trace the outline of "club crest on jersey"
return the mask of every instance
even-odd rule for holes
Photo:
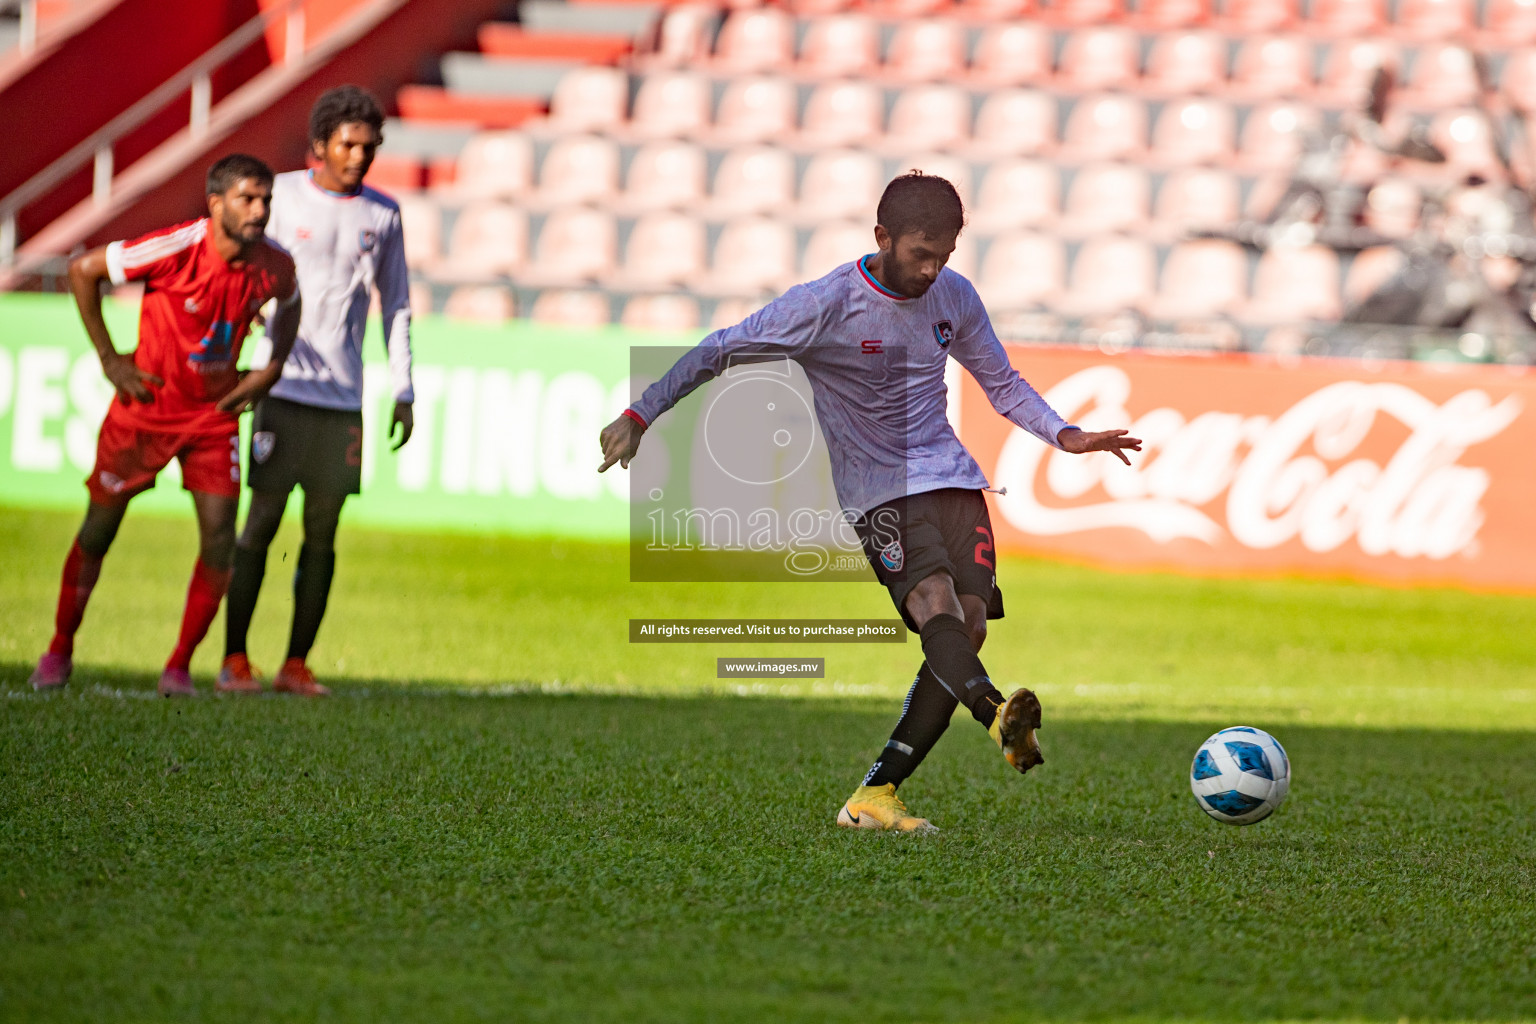
[[[275,448],[276,434],[270,431],[257,431],[252,436],[252,459],[259,464],[264,464],[271,456]]]
[[[880,553],[880,560],[887,569],[893,572],[899,572],[904,566],[904,552],[899,539],[884,547]]]
[[[359,232],[359,247],[361,252],[369,252],[375,247],[377,239],[376,231],[364,229]]]
[[[952,322],[946,319],[933,324],[933,335],[941,348],[947,349],[954,339],[955,334]]]
[[[184,303],[184,310],[190,314],[194,314],[198,312],[200,307],[199,304],[195,298],[187,298]]]

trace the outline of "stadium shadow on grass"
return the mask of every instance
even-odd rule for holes
[[[687,1020],[1511,1020],[1536,1018],[1536,850],[1528,840],[1536,804],[1536,747],[1530,734],[1287,726],[1281,733],[1296,766],[1291,798],[1271,820],[1243,830],[1213,823],[1194,807],[1185,773],[1210,723],[1046,722],[1047,766],[1021,780],[963,714],[902,795],[944,831],[931,837],[837,830],[832,816],[884,739],[896,709],[887,701],[500,694],[369,685],[321,703],[283,699],[127,700],[152,691],[153,675],[83,670],[65,693],[37,696],[22,687],[28,666],[0,662],[0,750],[0,1019],[182,1019]]]

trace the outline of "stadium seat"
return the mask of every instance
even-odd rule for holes
[[[986,25],[977,40],[968,78],[978,85],[995,87],[1034,84],[1047,82],[1053,75],[1053,41],[1049,29],[1036,21],[1019,21]]]
[[[1292,102],[1275,102],[1255,107],[1250,111],[1243,128],[1237,164],[1249,171],[1289,170],[1301,153],[1306,133],[1319,125],[1319,113],[1312,107]]]
[[[842,150],[821,153],[812,158],[806,168],[800,190],[799,216],[809,223],[846,218],[858,221],[872,221],[877,202],[886,181],[881,161],[867,152]]]
[[[1128,310],[1146,311],[1155,295],[1155,254],[1150,244],[1139,238],[1109,236],[1090,240],[1082,245],[1073,262],[1067,292],[1057,306],[1062,312],[1079,317],[1095,317],[1122,313]]]
[[[801,278],[808,281],[820,278],[840,266],[877,250],[871,227],[868,223],[842,221],[824,224],[816,228],[809,239],[801,260]]]
[[[1293,323],[1310,320],[1333,321],[1341,315],[1339,260],[1335,251],[1319,244],[1297,248],[1285,247],[1267,249],[1258,260],[1252,300],[1239,314],[1242,319],[1257,323]]]
[[[1009,21],[1035,18],[1039,15],[1041,6],[1039,0],[960,0],[955,12],[961,17],[973,23],[988,25]]]
[[[711,138],[725,143],[766,142],[787,139],[795,130],[798,103],[794,83],[784,78],[761,76],[742,76],[728,82],[721,97]]]
[[[1149,54],[1143,86],[1148,91],[1165,95],[1183,95],[1199,93],[1217,94],[1225,87],[1227,76],[1227,40],[1213,31],[1165,33],[1155,39]]]
[[[1386,67],[1394,70],[1401,65],[1399,46],[1387,39],[1377,37],[1336,42],[1329,47],[1318,92],[1321,100],[1332,105],[1354,107],[1367,95],[1378,67]]]
[[[1479,73],[1472,52],[1458,44],[1431,44],[1420,48],[1413,65],[1412,79],[1399,98],[1408,105],[1434,110],[1475,104],[1482,89]]]
[[[1201,98],[1195,98],[1170,103],[1164,106],[1154,127],[1150,157],[1159,163],[1178,166],[1229,161],[1232,157],[1235,132],[1235,116],[1231,107],[1223,102]]]
[[[476,199],[510,198],[524,195],[532,189],[534,176],[534,148],[531,140],[520,131],[478,132],[470,138],[458,155],[453,185],[445,190],[457,198]]]
[[[1134,21],[1137,26],[1156,32],[1201,25],[1211,18],[1211,6],[1209,0],[1142,0],[1137,4]]]
[[[863,144],[878,138],[882,132],[884,117],[884,100],[881,90],[871,83],[860,81],[841,81],[822,84],[812,94],[805,109],[801,137],[809,145],[821,148],[834,146]]]
[[[1314,51],[1310,41],[1301,36],[1255,36],[1244,41],[1237,54],[1231,87],[1233,95],[1256,99],[1299,98],[1309,94],[1313,84]]]
[[[1055,149],[1058,132],[1058,112],[1056,99],[1048,93],[1025,88],[1004,88],[990,92],[978,110],[971,149],[978,157],[987,158],[1020,155],[1043,155]]]
[[[1149,310],[1155,319],[1172,320],[1207,318],[1235,312],[1240,309],[1247,296],[1248,256],[1241,246],[1225,240],[1206,239],[1183,242],[1173,247],[1164,266],[1160,289]]]
[[[786,150],[765,146],[753,146],[734,149],[726,153],[716,172],[711,197],[704,207],[711,215],[728,218],[748,213],[779,211],[791,208],[795,200],[795,160]]]
[[[751,299],[726,297],[717,302],[711,314],[708,329],[712,331],[724,329],[738,324],[767,303],[760,297]]]
[[[783,9],[771,7],[732,10],[721,28],[715,45],[714,70],[729,75],[735,75],[782,70],[794,64],[795,20]]]
[[[931,16],[942,13],[951,6],[952,0],[864,0],[863,8],[877,18],[898,22]]]
[[[1136,165],[1108,163],[1087,165],[1077,172],[1068,188],[1059,230],[1063,236],[1077,238],[1120,232],[1140,233],[1146,229],[1150,210],[1151,182],[1146,171]]]
[[[892,108],[886,135],[886,146],[908,149],[943,150],[960,146],[968,139],[972,114],[972,96],[969,92],[955,85],[934,84],[909,87],[901,92]]]
[[[972,211],[968,231],[993,234],[1024,228],[1042,229],[1051,226],[1060,214],[1060,182],[1056,168],[1051,164],[1038,160],[1015,158],[991,163],[981,181],[976,206]]]
[[[618,193],[620,158],[619,146],[612,140],[592,135],[572,135],[557,138],[546,153],[540,166],[539,187],[532,197],[533,206],[543,208],[582,203],[610,203]]]
[[[534,246],[534,257],[528,269],[516,275],[518,283],[536,287],[562,287],[606,278],[614,274],[617,254],[617,227],[612,214],[585,207],[569,207],[553,211],[545,219]]]
[[[1399,31],[1413,38],[1429,40],[1452,38],[1466,35],[1475,28],[1476,18],[1474,0],[1399,0],[1396,10],[1396,24]]]
[[[1343,290],[1343,296],[1347,306],[1355,306],[1373,294],[1405,265],[1406,260],[1402,251],[1395,246],[1383,245],[1364,249],[1355,255],[1345,275]]]
[[[1500,81],[1500,89],[1503,97],[1517,110],[1536,111],[1536,49],[1522,49],[1509,54],[1506,59]]]
[[[644,77],[636,94],[629,129],[634,135],[644,138],[664,138],[703,135],[711,123],[712,85],[708,78],[697,72],[680,70],[658,72]]]
[[[706,192],[706,155],[703,149],[690,143],[673,140],[647,143],[639,148],[631,159],[626,178],[626,188],[617,205],[626,211],[641,212],[670,208],[685,208],[702,202]]]
[[[1400,177],[1388,177],[1375,184],[1368,193],[1364,218],[1366,226],[1389,238],[1406,239],[1417,229],[1423,205],[1423,194],[1416,182]]]
[[[1309,18],[1306,26],[1310,31],[1339,36],[1367,36],[1382,32],[1387,24],[1385,0],[1313,0],[1310,6]]]
[[[503,286],[489,285],[464,285],[456,288],[450,293],[444,305],[443,314],[445,318],[452,320],[499,325],[515,317],[516,310],[514,298],[510,290]]]
[[[796,277],[796,242],[794,230],[780,219],[762,216],[753,216],[730,221],[725,225],[716,244],[710,275],[694,290],[706,294],[746,297],[778,292],[792,283]]]
[[[947,154],[929,152],[910,154],[896,158],[894,174],[903,174],[915,169],[926,174],[944,178],[954,186],[965,204],[969,206],[973,192],[972,168],[969,161]],[[876,191],[876,199],[886,183],[881,181]]]
[[[668,8],[659,22],[654,47],[650,52],[638,56],[637,64],[647,69],[672,68],[696,65],[707,59],[715,25],[719,18],[719,10],[715,5],[706,3],[684,3]]]
[[[963,232],[957,239],[955,248],[946,264],[947,268],[974,282],[977,268],[977,239]]]
[[[1168,175],[1159,187],[1153,210],[1152,235],[1162,239],[1179,239],[1189,232],[1229,226],[1240,220],[1240,185],[1236,176],[1227,171],[1215,168],[1193,167],[1176,170]]]
[[[880,60],[878,24],[866,16],[857,14],[837,14],[812,19],[803,40],[798,67],[803,74],[824,77],[853,77],[870,75],[878,70]]]
[[[1234,35],[1244,36],[1256,33],[1286,30],[1294,26],[1299,19],[1297,0],[1226,0],[1218,25],[1222,30]]]
[[[604,293],[589,290],[549,289],[541,292],[533,302],[530,312],[530,319],[547,324],[571,327],[599,327],[610,323],[610,301]]]
[[[1124,0],[1053,0],[1047,11],[1048,16],[1055,22],[1076,26],[1087,25],[1100,25],[1120,20],[1125,12]]]
[[[1128,29],[1120,27],[1081,28],[1070,35],[1063,49],[1057,79],[1059,87],[1079,92],[1089,92],[1127,88],[1135,84],[1139,76],[1140,57],[1138,37]]]
[[[841,13],[855,6],[855,0],[787,0],[784,6],[800,18],[813,18],[826,15]]]
[[[958,22],[947,19],[932,18],[910,20],[899,23],[891,42],[883,69],[886,75],[898,81],[909,82],[952,81],[964,74],[966,66],[966,51],[967,37],[965,27]]]
[[[1503,170],[1494,146],[1494,139],[1487,115],[1478,109],[1444,110],[1432,119],[1429,130],[1429,138],[1447,157],[1446,163],[1434,168],[1435,176],[1454,180],[1476,173],[1495,178],[1502,177]]]
[[[1079,100],[1073,107],[1065,126],[1062,150],[1068,158],[1081,161],[1131,159],[1143,154],[1147,136],[1147,108],[1140,99],[1120,94],[1106,94]]]
[[[1485,23],[1488,37],[1505,46],[1536,43],[1536,0],[1489,0],[1485,15]]]
[[[529,228],[527,214],[512,205],[495,202],[482,202],[469,205],[460,210],[454,221],[445,260],[430,272],[435,279],[450,281],[481,281],[518,272],[527,261]]]
[[[623,263],[619,272],[608,279],[611,288],[635,291],[659,290],[686,285],[702,276],[706,267],[706,233],[702,220],[686,214],[669,211],[648,214],[638,219],[631,231],[625,247]]]
[[[400,208],[407,266],[413,270],[424,271],[438,262],[442,253],[442,212],[435,201],[424,196],[405,196],[398,199]]]
[[[620,322],[625,326],[634,329],[676,332],[693,331],[699,327],[700,313],[697,301],[690,296],[678,294],[634,295],[625,304]]]
[[[1065,251],[1059,239],[1035,232],[1016,232],[997,236],[992,240],[983,257],[976,283],[977,290],[989,310],[1012,311],[1044,307],[1065,291]]]
[[[628,108],[629,80],[627,73],[615,68],[601,67],[580,67],[567,72],[559,81],[551,98],[549,115],[543,126],[548,130],[563,133],[611,130],[624,125]]]

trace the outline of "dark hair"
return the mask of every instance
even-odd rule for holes
[[[319,97],[311,109],[309,123],[309,137],[311,142],[325,144],[342,125],[357,122],[368,124],[382,140],[384,115],[378,101],[369,93],[358,86],[348,84],[328,90]]]
[[[267,164],[257,158],[244,154],[230,154],[220,159],[209,168],[206,178],[206,195],[224,194],[238,182],[246,178],[254,179],[269,185],[273,182],[274,174]]]
[[[895,178],[885,188],[877,207],[877,221],[894,239],[910,232],[919,231],[935,237],[959,233],[965,222],[965,211],[957,190],[947,179],[915,170]]]

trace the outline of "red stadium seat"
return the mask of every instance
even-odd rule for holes
[[[969,77],[979,85],[995,87],[1041,83],[1050,79],[1053,73],[1053,41],[1049,29],[1036,21],[1020,21],[987,25],[978,37]]]
[[[1054,97],[1044,92],[1019,88],[993,90],[983,102],[977,114],[972,150],[982,157],[1044,154],[1054,149],[1057,141],[1057,103]]]
[[[791,284],[797,276],[795,264],[796,241],[793,229],[780,219],[767,217],[747,217],[726,223],[716,244],[711,274],[696,290],[704,294],[746,296],[776,293]]]
[[[1060,87],[1082,92],[1124,88],[1133,85],[1139,77],[1140,54],[1138,37],[1128,29],[1117,27],[1098,27],[1075,30],[1068,39],[1063,50],[1057,80]]]
[[[1226,0],[1219,23],[1224,30],[1239,36],[1262,32],[1281,31],[1292,27],[1299,21],[1299,10],[1297,0]]]
[[[624,326],[634,329],[673,332],[694,331],[700,326],[700,311],[697,301],[690,296],[677,294],[635,295],[626,302],[620,321]]]
[[[868,76],[879,69],[879,32],[877,23],[865,16],[856,14],[839,14],[814,19],[806,32],[799,59],[799,71],[814,76],[840,77]]]
[[[1523,49],[1507,55],[1500,82],[1502,95],[1517,110],[1536,110],[1536,49]]]
[[[748,213],[780,211],[793,207],[795,194],[795,166],[793,157],[785,150],[764,146],[734,148],[724,156],[716,173],[712,195],[705,208],[716,216],[731,217]]]
[[[648,68],[683,67],[703,62],[707,57],[718,9],[713,4],[697,3],[685,3],[669,8],[660,20],[654,50],[638,57],[639,63]]]
[[[462,209],[454,221],[445,260],[429,272],[439,280],[477,281],[516,273],[527,263],[529,227],[527,213],[508,204],[492,202],[470,204]]]
[[[619,69],[604,67],[580,67],[566,73],[557,84],[551,100],[549,117],[545,123],[549,129],[563,133],[610,130],[623,125],[628,107],[629,89],[628,75]]]
[[[400,208],[407,266],[413,271],[424,271],[436,264],[442,253],[442,212],[436,202],[424,196],[405,196],[398,199]]]
[[[1301,248],[1283,247],[1266,250],[1258,261],[1252,299],[1239,313],[1242,319],[1258,323],[1294,323],[1310,320],[1336,320],[1341,314],[1339,259],[1333,249],[1320,245],[1310,245]]]
[[[1083,244],[1073,262],[1067,293],[1058,305],[1062,312],[1081,317],[1092,317],[1122,313],[1128,310],[1146,311],[1155,296],[1155,252],[1147,242],[1138,238],[1110,236],[1091,240]]]
[[[620,158],[619,148],[612,140],[591,135],[572,135],[556,139],[546,154],[540,167],[539,188],[532,198],[536,206],[547,207],[584,203],[610,203],[618,193]]]
[[[1255,36],[1244,41],[1236,57],[1232,86],[1233,95],[1255,98],[1297,98],[1309,93],[1313,85],[1314,50],[1310,41],[1300,36]]]
[[[1372,295],[1405,265],[1406,259],[1402,251],[1396,246],[1383,245],[1365,249],[1355,255],[1345,276],[1343,288],[1344,301],[1350,306],[1356,305]]]
[[[762,7],[733,11],[725,20],[716,42],[714,64],[715,69],[731,75],[780,70],[792,65],[794,58],[795,28],[794,19],[781,8]]]
[[[872,221],[874,211],[885,182],[881,162],[874,156],[865,152],[845,150],[821,153],[814,157],[807,166],[801,186],[799,213],[808,222],[847,218]]]
[[[1340,106],[1355,106],[1366,96],[1378,68],[1385,67],[1395,71],[1401,64],[1399,47],[1389,40],[1379,37],[1341,41],[1333,44],[1329,48],[1319,89],[1322,100]]]
[[[1163,107],[1153,131],[1151,158],[1163,164],[1183,165],[1226,162],[1232,158],[1235,132],[1235,114],[1230,106],[1218,101],[1201,98],[1193,98],[1170,103]]]
[[[967,20],[984,25],[1013,20],[1034,18],[1039,14],[1041,4],[1036,0],[961,0],[956,10],[957,14]]]
[[[914,82],[954,80],[965,72],[967,36],[965,26],[955,20],[934,18],[910,20],[899,24],[890,44],[884,67],[885,74],[897,80]]]
[[[515,317],[515,302],[511,291],[504,286],[488,285],[464,285],[454,289],[446,300],[443,311],[444,317],[451,320],[499,325]]]
[[[1228,226],[1241,219],[1239,180],[1230,172],[1216,168],[1194,167],[1180,169],[1168,175],[1159,188],[1153,211],[1152,233],[1159,238],[1177,239],[1192,231]]]
[[[801,263],[801,277],[806,281],[818,279],[840,266],[875,251],[876,246],[870,224],[850,221],[843,221],[824,224],[816,228],[808,241]]]
[[[598,327],[610,323],[610,301],[604,293],[587,290],[551,289],[542,291],[535,300],[530,311],[530,320],[565,327]]]
[[[648,214],[640,218],[632,229],[625,247],[621,271],[609,279],[612,287],[634,291],[657,290],[686,285],[702,276],[706,266],[706,234],[703,222],[696,217],[669,211]]]
[[[785,6],[800,18],[812,18],[827,15],[841,13],[857,5],[854,0],[788,0]]]
[[[1489,0],[1486,10],[1485,21],[1488,36],[1503,45],[1524,45],[1536,42],[1536,0]]]
[[[809,145],[824,147],[867,143],[876,139],[882,134],[884,115],[884,99],[881,90],[871,83],[862,81],[837,81],[821,85],[812,94],[805,109],[801,138]]]
[[[1243,128],[1237,163],[1247,170],[1286,170],[1292,167],[1302,151],[1306,133],[1318,126],[1320,119],[1316,108],[1292,102],[1276,102],[1256,107],[1250,111]]]
[[[700,73],[684,70],[659,72],[647,76],[643,79],[635,98],[630,127],[631,133],[646,138],[659,138],[703,135],[711,123],[712,87],[710,80]]]
[[[1208,0],[1142,0],[1137,6],[1134,18],[1136,25],[1155,31],[1160,31],[1204,24],[1211,16],[1211,6]]]
[[[965,204],[970,204],[973,186],[970,162],[950,154],[930,153],[909,154],[896,160],[896,174],[916,169],[926,174],[944,178],[954,186]]]
[[[1143,154],[1147,136],[1147,111],[1144,103],[1133,97],[1117,94],[1109,94],[1081,99],[1075,104],[1068,118],[1064,133],[1063,152],[1072,159],[1081,160],[1133,159]]]
[[[1227,78],[1227,39],[1213,32],[1201,31],[1163,34],[1156,39],[1149,54],[1144,85],[1149,91],[1170,95],[1202,93],[1217,94],[1224,88]]]
[[[1387,24],[1385,0],[1313,0],[1307,27],[1313,31],[1333,35],[1363,36],[1382,32]]]
[[[1237,312],[1247,298],[1248,257],[1240,245],[1224,240],[1205,239],[1180,243],[1171,250],[1163,270],[1161,286],[1150,311],[1156,319],[1173,320],[1206,318]]]
[[[1123,0],[1052,0],[1047,11],[1050,20],[1072,25],[1093,25],[1116,21],[1123,17],[1125,10]]]
[[[946,13],[953,0],[864,0],[864,8],[874,16],[884,20],[901,21]]]
[[[1486,114],[1476,109],[1442,111],[1432,119],[1429,131],[1430,139],[1447,157],[1446,163],[1435,168],[1437,176],[1455,180],[1470,174],[1481,174],[1487,177],[1498,178],[1503,176],[1502,166],[1495,149],[1494,137]]]
[[[987,248],[976,282],[978,292],[989,310],[1008,311],[1037,308],[1048,304],[1065,291],[1065,251],[1060,241],[1050,236],[1029,232],[1015,232],[996,237]]]
[[[1429,109],[1440,109],[1475,104],[1481,91],[1480,77],[1471,51],[1458,44],[1430,44],[1420,49],[1414,62],[1412,79],[1402,97],[1403,101],[1411,105]]]
[[[713,311],[710,315],[708,329],[712,331],[727,328],[739,323],[766,304],[765,298],[760,295],[752,299],[727,297],[721,299],[716,303]]]
[[[1418,184],[1405,178],[1388,177],[1375,184],[1368,193],[1364,219],[1366,226],[1382,235],[1396,239],[1405,239],[1411,236],[1419,224],[1423,203],[1423,195]]]
[[[971,94],[958,86],[935,84],[907,88],[898,97],[892,109],[886,135],[886,145],[912,149],[947,149],[959,146],[969,138],[972,104]]]
[[[1134,165],[1109,163],[1084,166],[1073,178],[1068,189],[1059,232],[1068,237],[1086,237],[1119,232],[1142,233],[1147,227],[1151,196],[1151,181],[1146,171]]]
[[[1469,34],[1475,27],[1476,21],[1474,0],[1399,0],[1396,12],[1396,24],[1402,32],[1418,39],[1441,39]]]
[[[508,198],[522,196],[531,190],[533,183],[534,149],[531,140],[521,132],[482,132],[472,136],[459,153],[453,185],[448,190],[456,196],[469,199]]]
[[[625,190],[619,202],[625,211],[642,212],[661,209],[690,207],[702,201],[706,191],[706,153],[691,143],[669,140],[645,144],[634,154],[627,173]]]
[[[798,102],[794,83],[784,78],[761,76],[744,76],[729,81],[721,97],[712,137],[728,143],[784,140],[795,131]]]
[[[982,179],[975,208],[971,212],[971,230],[981,233],[996,233],[1023,228],[1044,228],[1054,223],[1060,211],[1060,181],[1055,167],[1045,161],[1014,158],[991,163]]]
[[[553,211],[545,219],[534,246],[534,257],[528,269],[516,275],[517,282],[537,287],[562,287],[602,279],[614,274],[617,258],[617,227],[612,214],[585,207],[570,207]]]

